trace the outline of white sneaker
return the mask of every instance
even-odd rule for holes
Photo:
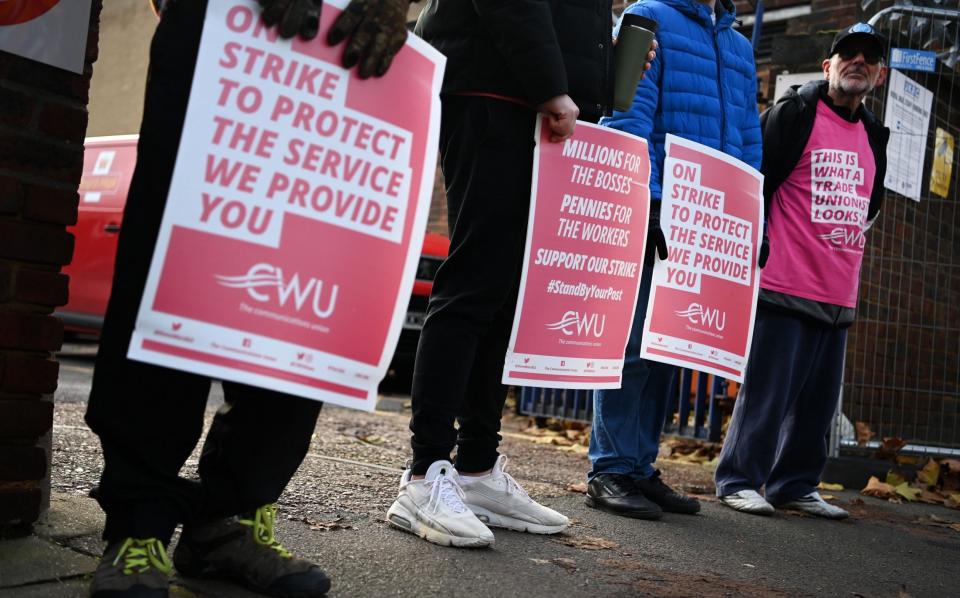
[[[762,496],[756,491],[748,489],[720,497],[720,502],[738,511],[759,515],[770,515],[775,512],[775,508]]]
[[[815,491],[811,493],[789,502],[779,505],[782,508],[797,510],[815,516],[831,519],[843,519],[849,517],[849,513],[844,509],[828,503],[822,498],[818,492]]]
[[[507,459],[502,454],[497,460],[490,474],[468,480],[461,476],[461,483],[464,493],[464,501],[469,509],[483,522],[490,526],[525,532],[540,534],[553,534],[561,532],[569,526],[569,518],[534,501],[512,476],[504,472]]]
[[[392,526],[419,536],[435,544],[459,547],[487,547],[494,543],[493,533],[467,508],[463,501],[464,491],[459,487],[457,472],[449,461],[438,461],[431,464],[424,480],[411,480],[411,470],[405,471],[401,479],[398,497],[388,511],[387,522]]]

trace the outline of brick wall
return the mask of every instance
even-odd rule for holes
[[[50,315],[55,307],[67,303],[67,278],[59,271],[72,257],[74,238],[64,229],[77,220],[77,189],[81,174],[91,66],[97,57],[98,23],[101,1],[94,0],[83,76],[0,51],[0,526],[24,526],[36,520],[46,504],[49,488],[49,448],[53,419],[52,394],[57,386],[58,366],[51,353],[60,347],[63,329],[59,321]]]

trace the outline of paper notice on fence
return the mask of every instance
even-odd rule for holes
[[[759,283],[759,272],[756,266],[763,219],[762,175],[751,167],[716,150],[668,134],[663,172],[661,222],[669,250],[668,260],[656,262],[650,299],[644,327],[641,355],[645,358],[711,373],[742,382],[751,343]]]
[[[943,128],[937,127],[934,148],[934,153],[930,179],[930,192],[944,198],[949,196],[953,167],[955,144],[955,137]]]
[[[325,32],[346,2],[337,0],[323,6],[320,35],[311,42],[281,40],[260,25],[260,7],[251,0],[212,0],[209,4],[186,120],[163,222],[128,356],[134,359],[366,410],[374,409],[377,384],[384,375],[400,331],[414,279],[434,182],[439,119],[438,93],[445,59],[412,34],[385,77],[362,80],[339,66],[343,47],[330,48],[324,41]]]
[[[887,146],[887,169],[884,184],[886,188],[919,202],[922,189],[925,158],[933,98],[933,93],[899,71],[892,68],[887,86],[889,90],[885,113],[884,124],[892,131]]]
[[[649,158],[646,140],[616,130],[585,123],[577,123],[574,136],[562,143],[550,143],[543,119],[537,125],[530,213],[521,286],[503,377],[504,384],[559,388],[619,388],[625,348],[636,305],[646,235],[649,205]]]

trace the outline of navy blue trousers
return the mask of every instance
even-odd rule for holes
[[[791,501],[815,490],[827,460],[827,433],[835,412],[839,395],[847,330],[816,324],[802,318],[766,309],[758,307],[749,362],[723,446],[716,474],[717,495],[721,496],[747,489],[757,490],[766,485],[766,499],[774,505]]]

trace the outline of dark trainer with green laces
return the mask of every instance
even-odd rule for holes
[[[321,569],[312,563],[295,557],[274,538],[275,505],[265,505],[247,517],[217,519],[199,526],[185,526],[174,554],[174,564],[179,574],[188,577],[203,577],[221,579],[238,584],[265,595],[283,598],[311,598],[325,595],[331,586],[330,581]]]
[[[172,569],[169,557],[162,542],[154,538],[144,539],[127,538],[108,545],[91,583],[90,592],[91,598],[167,598],[170,577]]]

